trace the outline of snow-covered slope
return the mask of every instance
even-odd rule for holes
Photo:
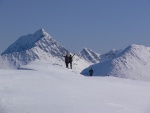
[[[94,75],[101,76],[109,75],[124,78],[136,79],[141,80],[150,81],[150,47],[146,47],[141,45],[137,45],[133,44],[125,49],[125,50],[120,53],[119,53],[117,57],[111,60],[106,60],[108,61],[103,62],[93,65],[88,68],[82,71],[82,74],[87,75],[88,75],[88,69],[92,67],[94,70]]]
[[[150,113],[150,83],[146,82],[136,81],[112,77],[86,77],[79,74],[75,74],[70,71],[64,67],[64,68],[57,65],[52,65],[49,63],[41,63],[40,61],[36,62],[31,62],[27,65],[21,70],[0,70],[0,113]]]
[[[14,66],[12,65],[11,65],[9,61],[5,59],[3,59],[5,58],[0,55],[0,69],[8,69],[12,68],[13,70]]]
[[[80,58],[82,58],[91,63],[95,63],[99,62],[100,58],[99,57],[100,54],[97,53],[89,49],[85,48],[80,52],[78,53],[80,54],[78,54]]]

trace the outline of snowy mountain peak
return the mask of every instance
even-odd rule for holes
[[[132,44],[128,46],[125,50],[136,50],[140,48],[144,48],[142,47],[147,48],[145,46],[141,45]]]
[[[33,46],[34,48],[35,43],[45,36],[47,35],[48,37],[48,33],[47,33],[42,29],[41,29],[37,31],[33,34],[29,34],[24,36],[22,36],[16,41],[5,50],[2,54],[2,55],[5,54],[16,52],[19,52],[27,50],[32,48]]]
[[[50,35],[42,28],[38,30],[33,34],[36,36],[41,36],[41,37],[45,35]]]
[[[79,56],[83,58],[89,62],[94,63],[100,62],[99,61],[99,55],[101,55],[89,49],[85,48],[79,53]]]
[[[89,49],[85,47],[84,47],[82,51],[90,51],[90,49]]]
[[[20,52],[31,49],[32,48],[37,46],[42,49],[42,46],[45,46],[46,43],[48,47],[49,45],[50,47],[50,43],[53,44],[51,43],[55,44],[54,43],[58,45],[58,43],[53,39],[52,38],[44,29],[41,29],[37,31],[33,34],[29,34],[24,36],[22,36],[16,41],[5,50],[2,54],[3,56],[3,54],[7,54],[15,52]]]
[[[18,66],[26,64],[32,61],[34,61],[40,59],[51,61],[57,58],[57,60],[61,60],[61,62],[64,58],[61,56],[67,53],[68,51],[61,45],[48,34],[44,29],[40,29],[33,34],[29,34],[24,36],[22,36],[5,50],[2,54],[3,59],[4,59],[9,62],[16,67],[20,67]]]
[[[130,45],[121,52],[119,53],[118,57],[121,56],[128,54],[133,54],[131,55],[137,56],[143,49],[144,51],[148,49],[148,47],[141,45],[132,44]]]
[[[128,47],[135,48],[140,46],[144,46],[142,45],[132,44]]]
[[[115,58],[118,54],[122,52],[121,48],[120,50],[114,49],[111,50],[107,53],[100,55],[100,61],[104,61],[109,60]]]
[[[81,53],[90,54],[94,54],[99,55],[99,54],[90,49],[89,49],[85,47],[84,47],[82,51],[81,52]]]
[[[40,28],[42,29],[38,29],[41,30],[43,32],[45,32],[44,28]]]

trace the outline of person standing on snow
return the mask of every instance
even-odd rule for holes
[[[66,68],[68,68],[69,58],[69,56],[67,52],[65,57],[64,55],[65,59]]]
[[[92,67],[89,71],[90,76],[92,76],[94,71],[93,71]]]
[[[75,54],[73,55],[70,54],[69,58],[70,68],[71,70],[72,68],[72,64],[73,58]]]

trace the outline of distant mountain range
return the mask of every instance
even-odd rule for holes
[[[85,75],[89,75],[89,72],[88,72],[91,67],[94,69],[94,76],[109,76],[107,75],[114,76],[124,78],[138,79],[143,80],[150,80],[150,75],[149,77],[150,69],[150,47],[144,47],[146,46],[132,44],[132,45],[128,46],[125,50],[116,50],[114,49],[104,54],[100,54],[93,51],[91,49],[85,48],[80,52],[75,54],[73,61],[73,68],[76,72],[80,72]],[[64,58],[64,57],[69,51],[59,43],[50,36],[44,29],[40,29],[33,34],[29,34],[24,36],[22,36],[5,50],[0,56],[0,69],[8,69],[12,68],[16,69],[36,60],[43,60],[52,64],[57,65],[64,67],[65,67]]]
[[[88,69],[93,68],[95,77],[96,76],[112,76],[124,78],[128,78],[138,80],[150,81],[150,47],[146,47],[142,45],[137,45],[133,44],[129,46],[124,50],[118,54],[115,58],[98,63],[88,67],[89,68],[84,69],[81,73],[85,75],[89,75]]]

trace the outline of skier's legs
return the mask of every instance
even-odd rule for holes
[[[92,76],[92,72],[90,72],[90,76]]]
[[[70,69],[72,69],[72,62],[70,62]]]
[[[68,68],[68,62],[64,62],[66,63],[66,68]]]

